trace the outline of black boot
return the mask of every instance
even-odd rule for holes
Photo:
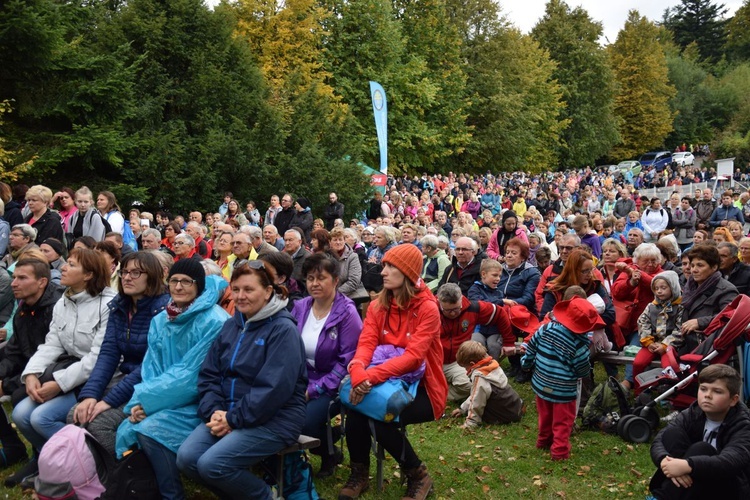
[[[15,473],[5,479],[4,483],[5,487],[11,488],[20,484],[28,477],[38,474],[39,470],[38,465],[38,458],[36,454],[30,461]]]
[[[339,447],[334,446],[334,453],[331,455],[321,455],[321,465],[316,477],[320,479],[329,477],[334,474],[336,467],[343,462],[343,454]]]

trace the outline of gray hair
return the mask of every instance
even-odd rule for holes
[[[194,221],[191,221],[186,224],[186,227],[189,227],[196,230],[200,231],[201,227],[201,223],[200,225],[199,223]]]
[[[446,283],[439,288],[437,292],[437,297],[439,301],[451,304],[459,303],[462,299],[462,294],[459,285],[452,283]]]
[[[730,250],[730,255],[736,259],[737,259],[737,255],[739,251],[739,247],[735,244],[730,242],[722,242],[717,245],[718,250],[719,249],[724,248],[729,248]]]
[[[576,246],[580,246],[581,245],[581,241],[580,237],[573,233],[566,233],[561,236],[561,240],[563,238],[570,238],[574,240]]]
[[[443,244],[441,245],[448,246],[449,246],[450,242],[447,236],[443,235],[439,235],[437,238],[438,242],[438,245]]]
[[[18,224],[13,226],[12,230],[17,230],[22,232],[24,237],[28,238],[31,242],[35,241],[37,234],[37,230],[30,225],[25,223],[23,224]]]
[[[361,241],[358,232],[352,228],[345,228],[344,230],[345,234],[351,237],[358,243]]]
[[[301,237],[300,232],[294,229],[287,229],[289,230],[285,231],[284,236],[285,237],[289,234],[293,234],[294,236],[293,240],[294,239],[298,241],[301,241]]]
[[[219,267],[217,263],[210,259],[202,259],[200,262],[204,269],[206,275],[211,275],[222,276],[222,271],[220,267]]]
[[[245,232],[253,239],[257,239],[262,238],[262,231],[259,227],[255,226],[249,226],[249,230]]]
[[[161,241],[162,237],[160,231],[154,228],[149,228],[142,232],[142,237],[149,236],[153,236],[159,241]]]
[[[637,228],[631,228],[628,232],[629,235],[632,232],[634,232],[634,234],[640,234],[641,237],[644,237],[644,232],[641,230]]]
[[[423,237],[420,241],[423,248],[426,247],[438,248],[438,240],[437,236],[428,234]]]
[[[646,258],[652,258],[656,259],[660,262],[664,261],[660,250],[655,244],[651,243],[641,243],[635,250],[633,254],[633,262],[637,264],[641,259]]]
[[[186,233],[180,233],[182,234],[178,234],[175,238],[175,242],[178,239],[182,239],[190,248],[195,247],[195,241],[193,237]]]
[[[396,238],[396,234],[394,229],[390,227],[386,226],[379,226],[375,231],[375,233],[381,232],[383,236],[384,236],[388,243],[394,242]]]

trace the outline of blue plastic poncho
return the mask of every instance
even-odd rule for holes
[[[219,276],[206,276],[205,290],[190,307],[172,321],[168,320],[165,310],[152,319],[148,335],[148,347],[141,369],[142,382],[136,385],[131,399],[124,408],[125,414],[130,415],[131,408],[140,404],[148,417],[135,425],[126,419],[118,428],[116,442],[116,452],[118,457],[137,444],[136,432],[155,440],[176,453],[182,443],[200,422],[197,412],[198,395],[197,384],[199,370],[208,350],[224,324],[231,317],[216,303],[228,284]]]

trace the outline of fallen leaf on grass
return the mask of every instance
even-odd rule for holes
[[[482,489],[485,494],[489,493],[490,489],[490,486],[485,484],[486,485],[483,485]]]
[[[558,491],[554,494],[559,497],[562,498],[566,498],[566,493],[563,491]]]
[[[631,445],[629,444],[626,446],[629,451],[634,451],[634,447]]]
[[[631,468],[630,471],[632,474],[639,478],[643,476],[643,473],[634,468]]]
[[[585,466],[585,465],[580,467],[581,471],[585,472],[589,472],[591,469],[591,467],[589,466]]]
[[[482,483],[484,479],[484,477],[482,476],[476,476],[476,478],[477,482]]]
[[[493,472],[493,470],[490,466],[486,465],[481,468],[482,472],[486,473],[488,474]]]

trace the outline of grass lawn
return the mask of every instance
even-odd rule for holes
[[[418,454],[427,465],[435,483],[433,499],[469,499],[548,498],[553,499],[644,498],[647,493],[649,479],[654,470],[649,455],[649,444],[629,444],[614,436],[592,431],[583,431],[572,434],[572,458],[564,462],[552,462],[548,453],[536,449],[537,417],[533,394],[528,383],[515,388],[527,404],[527,413],[521,423],[504,426],[487,426],[472,432],[460,430],[461,419],[449,419],[409,427],[409,437]],[[399,469],[395,461],[388,455],[384,467],[385,487],[383,492],[375,491],[375,459],[371,464],[371,489],[362,497],[373,499],[400,499],[406,490],[400,485]],[[316,482],[316,487],[322,498],[335,499],[348,476],[348,466],[338,467],[335,476]],[[209,492],[192,483],[185,481],[188,497],[195,500],[213,497]],[[0,483],[0,498],[25,498],[20,489],[6,489]],[[597,369],[597,383],[605,379],[603,370]],[[3,479],[19,467],[14,467],[0,474]],[[319,458],[312,456],[311,460],[316,471],[319,465]],[[455,407],[451,405],[446,413]]]

